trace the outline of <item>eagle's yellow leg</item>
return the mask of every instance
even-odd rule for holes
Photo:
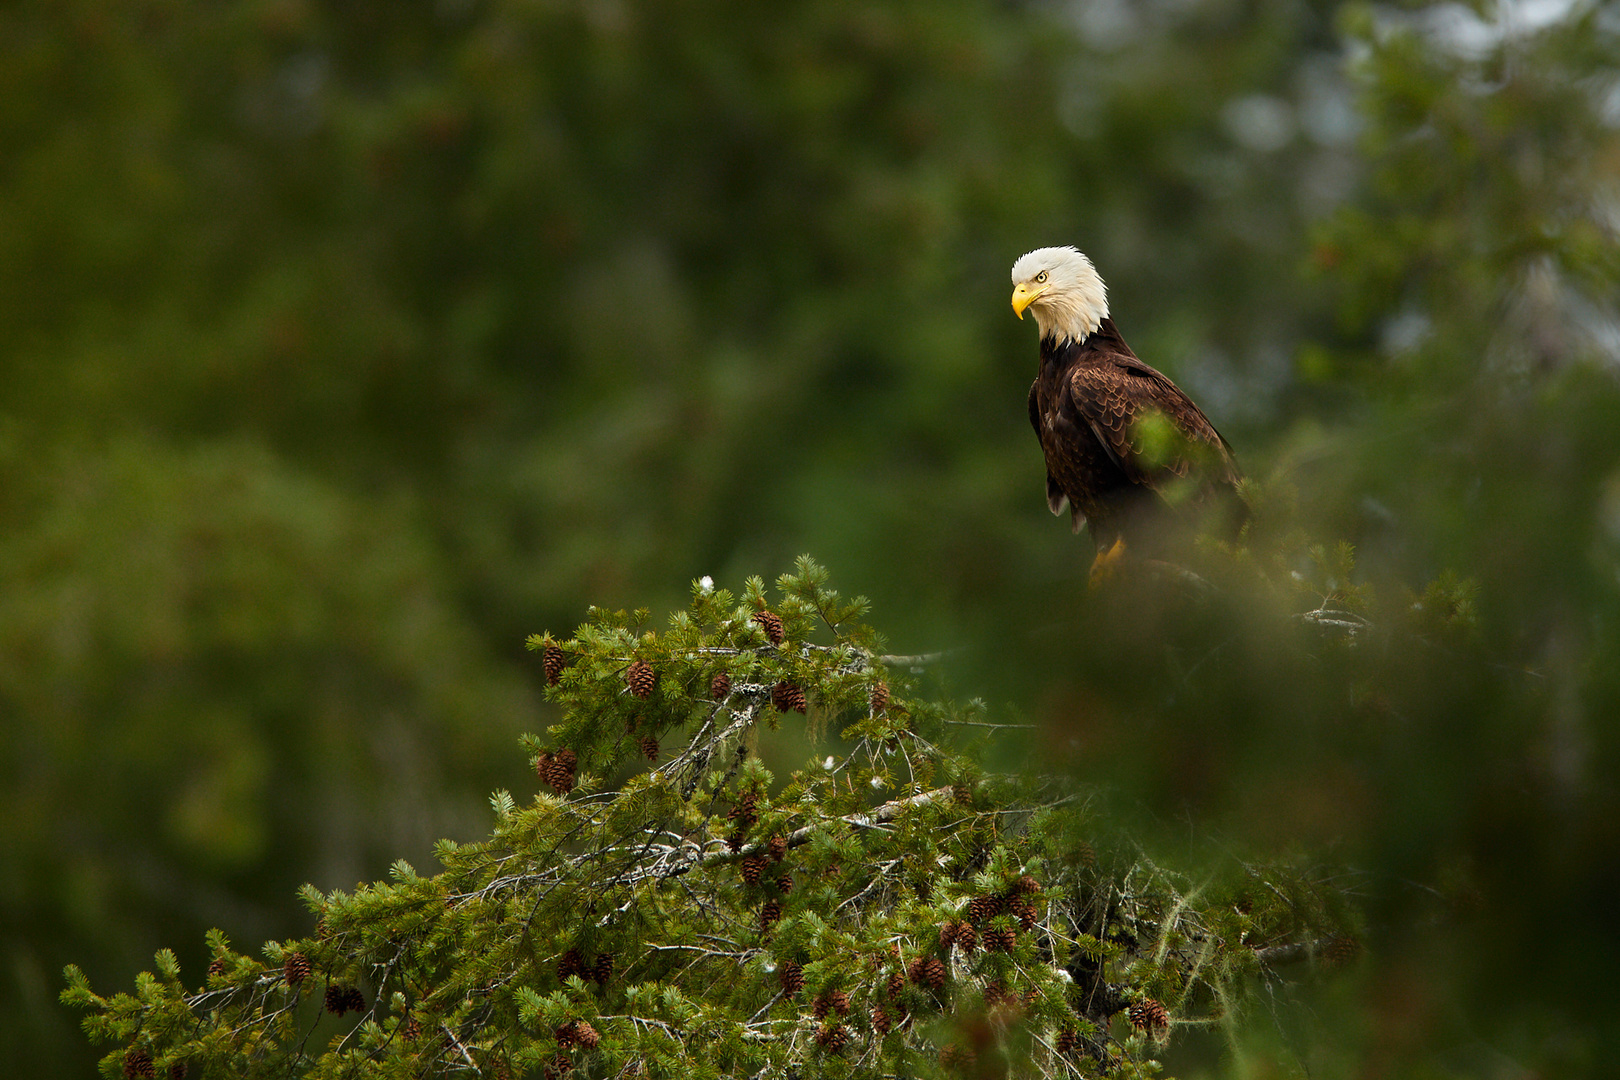
[[[1113,578],[1125,556],[1125,547],[1123,538],[1119,536],[1107,551],[1098,553],[1090,570],[1089,587],[1094,590]]]

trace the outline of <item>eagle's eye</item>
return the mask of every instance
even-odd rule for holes
[[[1048,272],[1044,270],[1038,274],[1035,279],[1036,283],[1045,283],[1048,278]]]

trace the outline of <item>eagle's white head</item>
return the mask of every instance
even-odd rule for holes
[[[1079,342],[1095,331],[1108,313],[1105,285],[1086,256],[1073,247],[1048,247],[1029,252],[1015,262],[1011,276],[1015,286],[1012,296],[1012,307],[1021,320],[1026,309],[1033,314],[1043,338],[1051,337],[1060,342],[1066,338]]]

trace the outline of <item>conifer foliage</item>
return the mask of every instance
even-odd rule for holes
[[[703,585],[662,630],[648,629],[649,614],[594,610],[569,642],[534,637],[561,721],[527,743],[540,783],[522,799],[496,792],[492,837],[475,845],[441,841],[434,877],[397,862],[390,879],[345,892],[303,891],[315,922],[310,936],[242,955],[216,930],[209,939],[214,956],[202,986],[187,985],[168,949],[130,993],[101,998],[74,967],[63,999],[87,1010],[90,1035],[115,1046],[102,1062],[103,1075],[272,1076],[996,1076],[1155,1075],[1152,1054],[1182,1020],[1207,1021],[1233,1011],[1270,958],[1305,959],[1357,929],[1340,896],[1307,867],[1236,865],[1232,891],[1166,871],[1091,815],[1097,800],[1054,781],[988,775],[952,743],[967,710],[911,697],[904,670],[889,670],[860,600],[841,600],[821,568],[802,558],[769,609],[782,623],[780,641],[760,640],[765,584],[750,578],[741,598]],[[784,682],[807,694],[812,725],[842,734],[841,749],[782,779],[750,753],[759,726],[794,721],[775,701]],[[627,664],[656,672],[657,695],[643,674],[624,693]],[[658,737],[671,752],[650,762],[642,740]]]

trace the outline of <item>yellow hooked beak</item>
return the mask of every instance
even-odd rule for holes
[[[1022,320],[1025,309],[1039,297],[1045,290],[1045,286],[1031,288],[1029,284],[1026,282],[1017,284],[1012,294],[1011,303],[1015,314]]]

